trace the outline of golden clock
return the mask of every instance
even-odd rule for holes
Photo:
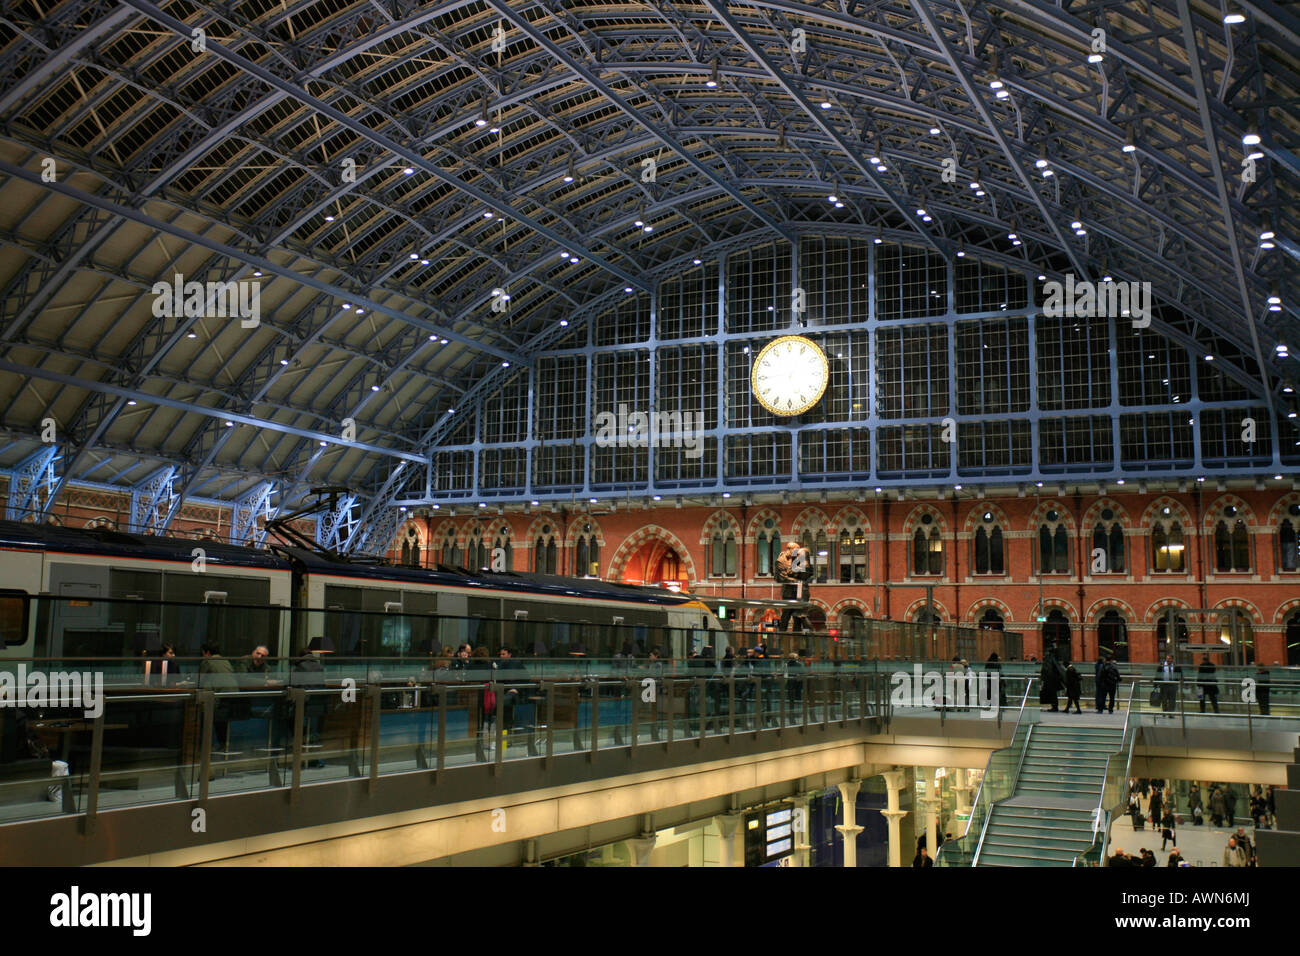
[[[795,416],[808,411],[822,398],[828,383],[829,371],[825,354],[815,342],[801,335],[786,335],[769,342],[759,353],[753,364],[751,372],[751,390],[758,402],[770,413],[781,416]]]

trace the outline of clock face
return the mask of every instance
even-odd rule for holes
[[[828,382],[828,364],[824,353],[816,343],[803,336],[789,335],[774,340],[764,347],[754,361],[751,374],[751,388],[755,397],[764,408],[775,415],[792,416],[808,411],[822,398]]]

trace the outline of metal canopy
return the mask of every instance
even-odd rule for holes
[[[143,502],[141,526],[164,531],[187,499],[238,506],[241,515],[289,511],[313,484],[349,485],[358,491],[347,539],[357,547],[455,425],[453,409],[477,403],[556,340],[559,319],[576,327],[630,289],[648,292],[694,258],[805,233],[879,236],[1058,274],[1150,281],[1162,304],[1157,331],[1218,359],[1220,368],[1274,408],[1298,376],[1278,343],[1296,343],[1300,264],[1300,17],[1283,3],[1162,0],[1056,4],[1041,0],[759,0],[662,3],[356,0],[171,4],[146,0],[17,3],[0,19],[0,341],[5,469],[23,488],[16,506],[40,516],[70,482],[117,488]],[[260,322],[157,313],[154,284],[179,274],[196,283],[257,283]]]

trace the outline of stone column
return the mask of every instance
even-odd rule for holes
[[[956,768],[954,772],[954,781],[953,790],[956,800],[956,814],[969,814],[971,807],[971,794],[972,790],[967,771],[963,768]],[[954,832],[955,837],[960,836]]]
[[[899,769],[882,773],[887,789],[887,807],[882,813],[888,824],[888,866],[897,868],[903,866],[901,847],[901,821],[908,813],[900,809],[900,795],[905,785],[906,774]]]
[[[735,850],[736,836],[743,818],[741,814],[716,815],[713,819],[720,831],[720,867],[736,867],[736,854]]]
[[[836,826],[836,830],[840,833],[843,843],[843,867],[848,868],[857,868],[856,849],[856,838],[864,829],[856,823],[856,801],[860,787],[861,781],[849,781],[837,784],[843,806],[844,823]]]

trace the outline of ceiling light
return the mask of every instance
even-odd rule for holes
[[[941,131],[939,127],[931,127],[929,131],[931,135],[936,135],[934,136],[940,135]]]
[[[832,104],[828,101],[822,101],[820,104],[820,108],[824,110],[829,110],[832,108]]]
[[[985,195],[985,191],[981,189],[976,191],[976,196],[978,197],[982,197]]]
[[[955,254],[959,257],[963,257],[965,256],[965,252],[960,250]]]
[[[127,404],[130,406],[135,406],[137,403],[137,401],[132,399],[133,400],[128,400]]]
[[[279,363],[283,366],[288,366],[289,364],[289,360],[285,359],[281,359]]]
[[[562,327],[567,327],[569,323],[567,319],[561,319],[558,324]]]
[[[1136,145],[1131,142],[1126,142],[1122,147],[1122,152],[1127,153],[1133,153],[1136,149]]]
[[[842,202],[837,202],[834,204],[836,209],[840,209],[844,208],[844,203]]]
[[[261,277],[263,273],[259,270],[258,270],[253,273],[257,277]]]
[[[641,220],[636,220],[634,223],[635,227],[639,228],[644,226],[644,222]]]
[[[697,258],[693,260],[693,264],[697,265],[701,265],[702,264],[702,260]]]
[[[838,197],[831,193],[828,197],[828,201],[833,203],[838,201]]]
[[[1259,134],[1253,130],[1243,135],[1242,140],[1243,145],[1251,146],[1259,144],[1261,141]]]
[[[197,334],[193,332],[189,332],[188,334],[187,332],[187,338],[193,339],[197,339]]]
[[[325,441],[320,441],[319,443],[320,447],[325,447],[327,446],[327,442]]]
[[[1049,163],[1048,159],[1045,157],[1039,157],[1035,162],[1035,166],[1041,169],[1047,167]]]
[[[990,87],[995,90],[1002,89],[1004,85],[1002,80],[996,79],[990,82]]]
[[[873,239],[874,244],[880,244],[884,241],[882,239],[877,237]]]
[[[1103,56],[1099,53],[1093,53],[1088,56],[1088,62],[1093,64],[1102,62]]]
[[[878,156],[874,155],[869,157],[868,158],[868,162],[874,165],[880,165],[881,161]]]
[[[625,287],[623,291],[626,293],[630,293],[633,291],[631,287]]]
[[[1248,154],[1247,158],[1251,160],[1260,160],[1264,158],[1264,153],[1257,149],[1252,151]]]
[[[1042,177],[1046,178],[1054,176],[1054,172],[1051,168],[1046,168],[1042,170]]]
[[[1009,92],[1004,89],[1000,89],[995,93],[996,98],[1001,99],[1009,97]]]
[[[1044,281],[1046,280],[1046,276],[1045,274],[1041,274],[1037,277],[1039,281]]]
[[[444,338],[440,340],[440,344],[443,345],[447,345],[448,343],[448,339]]]
[[[404,175],[411,175],[414,173],[414,169],[411,167],[406,167],[403,171]]]
[[[917,208],[916,212],[918,216],[924,216],[927,214],[925,208]]]
[[[484,218],[490,219],[493,218],[493,213],[489,211],[483,214]]]
[[[413,260],[417,260],[419,258],[418,254],[414,253],[411,253],[409,257],[409,258]]]
[[[645,233],[649,233],[653,231],[653,226],[647,225],[642,228]]]
[[[325,218],[326,223],[327,222],[333,222],[335,218],[335,217],[331,215],[327,215]]]
[[[969,184],[969,188],[973,190],[977,190],[981,188],[979,181],[974,181]]]
[[[1223,18],[1223,23],[1226,25],[1235,25],[1245,22],[1245,17],[1243,13],[1236,12],[1226,14]]]

